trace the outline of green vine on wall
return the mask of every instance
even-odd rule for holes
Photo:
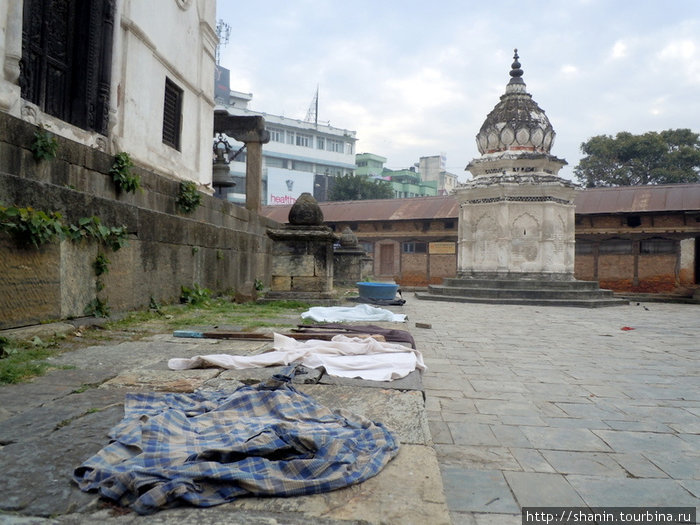
[[[103,253],[98,253],[95,260],[93,264],[95,271],[96,276],[100,276],[109,272],[109,267],[110,261]]]
[[[131,169],[134,165],[128,153],[124,152],[120,152],[115,155],[115,160],[109,172],[116,185],[119,192],[130,192],[135,193],[136,190],[140,188],[140,177],[131,173]]]
[[[116,227],[105,226],[97,216],[79,218],[78,224],[69,224],[65,223],[61,214],[57,212],[46,212],[29,207],[23,208],[13,206],[7,207],[0,204],[0,230],[9,233],[18,245],[25,248],[31,246],[38,248],[47,243],[69,238],[72,242],[95,241],[116,251],[126,244],[128,232],[126,226]],[[96,277],[96,294],[104,289],[104,283],[98,278],[109,271],[110,260],[102,253],[98,253],[93,264]],[[96,296],[86,307],[84,313],[89,316],[108,317],[110,312],[107,302]]]
[[[18,246],[25,247],[33,246],[38,248],[47,243],[63,240],[65,238],[75,242],[83,240],[93,240],[110,247],[115,251],[126,245],[128,232],[126,226],[116,227],[106,227],[97,216],[82,218],[75,224],[66,223],[59,212],[46,212],[29,207],[21,208],[14,206],[4,206],[0,203],[0,230],[10,234]]]
[[[201,204],[201,195],[199,192],[195,183],[191,181],[182,181],[180,184],[178,196],[176,201],[182,211],[186,213],[191,213]]]
[[[206,288],[201,288],[198,283],[194,283],[192,288],[182,285],[181,290],[180,303],[196,306],[197,305],[206,304],[211,299],[212,291]]]
[[[58,148],[58,142],[56,136],[43,128],[41,128],[34,133],[34,140],[30,148],[36,161],[38,162],[44,160],[55,158]]]
[[[106,301],[103,301],[97,297],[86,306],[84,313],[89,316],[96,317],[109,317],[110,313],[110,308]]]
[[[61,214],[57,212],[45,212],[28,207],[24,208],[0,206],[0,231],[4,231],[10,234],[18,246],[25,247],[32,245],[37,248],[47,243],[62,239],[65,235],[64,225]]]
[[[113,251],[117,251],[127,244],[127,238],[128,234],[126,226],[116,227],[110,227],[103,225],[99,217],[93,216],[80,218],[77,225],[73,224],[67,225],[65,228],[66,237],[73,241],[88,240],[95,240],[106,246],[109,246]]]

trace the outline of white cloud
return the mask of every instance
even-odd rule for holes
[[[675,73],[680,73],[683,80],[692,84],[700,84],[700,65],[698,61],[698,55],[700,44],[700,39],[696,36],[695,41],[690,38],[669,41],[656,55],[657,65],[660,69],[669,70]]]
[[[231,43],[225,51],[223,65],[231,69],[232,89],[254,93],[253,109],[303,119],[317,84],[321,85],[319,117],[337,127],[358,131],[358,149],[387,157],[389,167],[408,167],[420,156],[447,152],[449,169],[458,174],[478,153],[473,139],[489,111],[498,103],[508,81],[513,47],[518,47],[529,92],[548,114],[558,136],[552,153],[571,164],[561,172],[565,175],[580,159],[579,145],[594,135],[615,133],[624,130],[634,133],[682,127],[700,131],[700,59],[700,1],[678,0],[671,2],[620,2],[616,0],[543,1],[537,9],[512,12],[512,3],[475,4],[466,9],[460,0],[446,0],[437,7],[415,0],[357,0],[351,3],[273,0],[244,4],[218,0],[219,16],[233,25]]]
[[[568,77],[572,77],[578,75],[579,71],[578,67],[575,66],[570,64],[567,64],[563,66],[560,70],[562,74]]]
[[[608,57],[612,60],[618,60],[624,58],[628,55],[629,47],[627,43],[621,40],[619,40],[614,43]]]

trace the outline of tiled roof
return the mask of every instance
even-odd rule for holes
[[[323,212],[325,221],[330,222],[388,221],[399,220],[457,218],[459,206],[454,196],[438,196],[436,197],[419,197],[413,198],[351,201],[323,202],[319,204]],[[263,206],[262,214],[281,223],[286,223],[289,210],[291,206]]]
[[[576,214],[637,213],[671,211],[700,211],[700,184],[676,184],[585,189],[577,194],[576,201]],[[399,199],[323,202],[319,204],[323,212],[325,221],[334,222],[388,221],[422,219],[454,219],[458,217],[459,205],[455,197],[451,196],[422,197]],[[290,206],[263,206],[262,215],[286,224]]]
[[[576,200],[576,214],[625,213],[635,213],[673,211],[695,211],[700,210],[700,184],[676,184],[668,185],[626,186],[619,187],[586,189],[578,194]]]

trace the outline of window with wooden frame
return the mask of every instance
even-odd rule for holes
[[[170,79],[166,78],[165,83],[163,122],[162,139],[163,143],[179,151],[181,146],[181,130],[183,90],[174,83]]]
[[[106,134],[108,130],[112,58],[112,42],[114,30],[115,4],[113,0],[26,0],[17,3],[23,9],[22,30],[22,53],[19,83],[23,98],[37,105],[41,111],[85,130]]]

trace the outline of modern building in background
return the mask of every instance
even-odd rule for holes
[[[371,153],[357,153],[355,159],[357,168],[355,174],[360,175],[369,176],[375,178],[383,178],[384,165],[387,161],[387,158],[382,156]]]
[[[385,168],[383,173],[384,177],[390,181],[393,189],[395,198],[409,198],[429,196],[434,196],[438,194],[436,181],[425,182],[415,168],[399,170],[390,170]]]
[[[370,153],[362,153],[356,155],[357,174],[386,180],[390,182],[396,198],[408,198],[428,196],[435,196],[441,194],[449,194],[449,190],[445,190],[444,181],[448,179],[449,189],[453,189],[456,179],[456,175],[452,180],[445,176],[446,172],[435,169],[433,163],[427,162],[433,159],[440,160],[442,157],[444,163],[444,156],[422,157],[418,163],[411,167],[406,169],[392,170],[383,166],[388,160],[384,157]],[[429,172],[427,179],[420,170],[420,165]],[[442,181],[444,186],[439,186]],[[441,166],[438,162],[437,168]]]
[[[446,153],[441,153],[440,155],[420,157],[418,166],[422,181],[427,182],[436,182],[437,195],[449,195],[456,187],[458,183],[457,175],[450,173],[446,171]]]
[[[317,201],[326,201],[334,177],[355,173],[355,154],[356,132],[319,123],[314,119],[299,120],[255,111],[247,108],[253,94],[230,91],[228,102],[217,97],[218,109],[226,109],[231,115],[244,116],[264,116],[271,141],[263,146],[263,204],[290,204],[305,191],[312,192]],[[226,199],[232,202],[245,202],[245,150],[241,149],[244,145],[229,139],[232,149],[230,167],[235,187],[226,188]]]

